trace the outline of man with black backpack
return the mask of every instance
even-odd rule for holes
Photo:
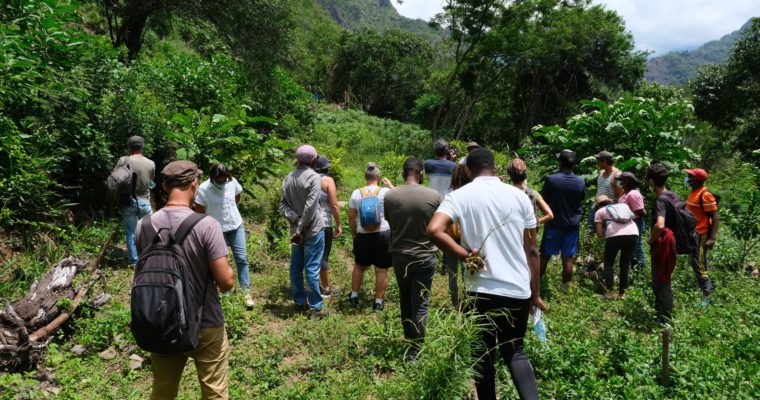
[[[667,168],[663,164],[655,163],[648,167],[645,177],[647,183],[652,189],[656,196],[652,209],[652,228],[649,240],[651,252],[650,256],[652,267],[652,285],[655,296],[655,307],[657,311],[657,318],[660,323],[667,323],[670,319],[673,306],[673,300],[671,284],[671,277],[676,264],[676,258],[678,254],[691,254],[696,246],[695,228],[696,220],[684,204],[674,192],[667,190],[666,185],[668,174]]]
[[[139,136],[131,136],[127,142],[130,152],[130,156],[120,157],[108,181],[109,191],[125,191],[113,186],[126,186],[126,193],[114,194],[115,199],[121,208],[121,214],[126,233],[126,242],[129,264],[133,266],[137,262],[138,256],[135,240],[135,232],[137,221],[147,215],[153,214],[150,199],[150,190],[155,172],[155,163],[143,155],[144,145],[144,139]],[[116,184],[112,184],[115,176],[119,176],[123,175]]]
[[[224,317],[217,288],[223,292],[229,291],[234,285],[233,272],[227,261],[228,251],[219,222],[211,217],[196,213],[190,208],[198,189],[201,172],[192,161],[173,161],[162,170],[163,188],[168,194],[168,200],[164,208],[152,215],[142,219],[137,229],[137,242],[141,254],[135,270],[135,280],[131,298],[132,331],[139,346],[150,352],[153,375],[152,399],[172,399],[176,397],[182,373],[188,357],[194,360],[201,388],[202,399],[228,399],[228,365],[229,347],[225,330]]]
[[[695,217],[697,221],[696,230],[699,236],[698,245],[691,257],[691,265],[706,302],[710,302],[707,298],[712,292],[714,288],[707,272],[708,266],[707,253],[715,244],[719,222],[718,209],[719,197],[708,190],[704,183],[708,178],[708,173],[703,169],[698,168],[685,170],[687,175],[686,181],[693,191],[688,195],[686,205]]]
[[[351,292],[348,297],[349,303],[354,306],[358,306],[359,300],[359,292],[361,288],[364,273],[371,265],[375,265],[375,301],[372,308],[376,312],[381,312],[384,307],[384,296],[387,285],[388,268],[392,267],[392,260],[389,252],[390,236],[390,226],[384,216],[383,203],[386,193],[393,188],[392,182],[385,177],[382,181],[386,187],[379,187],[381,170],[375,163],[369,162],[365,170],[365,176],[366,186],[354,190],[350,198],[348,215],[350,229],[353,240],[353,252],[355,259],[355,263],[352,273]]]

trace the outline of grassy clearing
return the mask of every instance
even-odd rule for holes
[[[409,368],[402,363],[405,348],[399,316],[397,288],[393,274],[389,274],[386,311],[376,316],[370,309],[374,276],[368,271],[363,288],[367,299],[359,309],[350,309],[342,296],[326,300],[332,315],[317,322],[292,313],[288,273],[288,248],[283,221],[276,214],[278,180],[257,188],[244,201],[248,222],[250,259],[255,271],[252,276],[255,310],[245,311],[240,291],[222,297],[232,349],[230,360],[230,390],[232,398],[280,399],[437,399],[474,398],[468,349],[475,330],[472,319],[454,312],[449,303],[446,276],[435,275],[428,338],[419,363]],[[675,317],[671,357],[671,388],[660,386],[660,331],[653,321],[653,301],[647,271],[638,272],[623,301],[601,301],[595,292],[592,282],[578,278],[578,286],[570,294],[559,291],[560,269],[556,259],[550,266],[542,291],[548,304],[548,345],[542,345],[529,331],[526,348],[536,370],[543,399],[679,398],[752,399],[760,386],[760,288],[757,281],[735,271],[718,269],[710,273],[717,288],[713,305],[703,309],[699,304],[700,294],[686,259],[681,259],[674,275]],[[137,370],[128,369],[129,354],[148,356],[135,347],[128,330],[128,295],[132,276],[117,252],[106,260],[106,286],[114,299],[100,311],[85,307],[74,321],[57,334],[44,365],[28,374],[0,374],[0,399],[33,398],[90,399],[144,399],[149,393],[151,380],[149,363]],[[396,128],[380,120],[352,113],[322,111],[313,136],[319,149],[333,155],[340,181],[340,198],[345,200],[360,182],[364,163],[372,158],[393,175],[393,162],[404,157],[383,150],[382,142],[399,141],[395,146],[404,146],[397,131],[387,138],[383,132]],[[332,285],[349,291],[352,260],[347,227],[345,236],[335,242],[331,273]],[[69,253],[91,257],[115,222],[79,231],[75,240],[65,246]],[[31,270],[54,262],[62,253],[41,248],[8,264]],[[180,399],[197,399],[198,387],[194,367],[189,363],[182,378]],[[3,268],[3,297],[15,298],[30,281],[11,283],[9,269]],[[499,386],[501,398],[517,398],[505,366],[501,366]],[[112,346],[118,355],[107,361],[97,354]],[[76,356],[69,350],[77,343],[87,347],[83,356]],[[42,376],[51,383],[39,383]]]

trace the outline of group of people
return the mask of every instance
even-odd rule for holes
[[[540,292],[540,281],[552,256],[562,255],[562,285],[571,287],[574,258],[579,252],[585,182],[573,172],[576,162],[575,152],[566,149],[556,155],[560,171],[545,178],[541,192],[526,186],[528,170],[524,160],[514,158],[507,167],[508,177],[498,176],[493,153],[473,142],[468,144],[468,154],[458,162],[448,143],[440,139],[432,145],[435,158],[424,161],[413,156],[405,160],[402,170],[403,182],[397,186],[382,176],[379,165],[369,162],[364,171],[365,185],[353,191],[348,203],[349,228],[353,241],[354,263],[347,303],[358,307],[364,273],[373,265],[375,273],[374,312],[383,311],[388,269],[392,267],[398,284],[403,332],[409,344],[404,360],[414,364],[424,340],[433,278],[438,265],[438,251],[442,249],[452,305],[477,315],[485,328],[481,330],[482,345],[473,347],[477,361],[475,383],[479,399],[495,399],[495,350],[501,352],[521,399],[539,397],[535,374],[522,346],[530,313],[547,309]],[[201,171],[192,161],[172,161],[162,171],[162,187],[169,197],[164,207],[154,214],[150,208],[149,188],[156,166],[142,155],[143,139],[133,136],[128,143],[132,154],[119,160],[136,171],[136,197],[122,209],[130,261],[137,262],[139,253],[155,239],[144,232],[176,231],[193,211],[209,214],[192,228],[181,245],[188,255],[194,289],[205,287],[203,312],[197,348],[181,354],[153,354],[153,398],[176,398],[180,377],[188,356],[195,361],[204,398],[227,398],[228,347],[217,286],[223,293],[234,288],[233,272],[226,259],[231,246],[237,267],[239,285],[245,292],[246,305],[252,307],[244,230],[237,204],[243,189],[223,164],[211,167],[209,179],[201,183]],[[342,235],[341,214],[335,182],[329,175],[330,161],[309,144],[297,148],[295,169],[283,181],[279,210],[290,225],[291,256],[290,285],[296,310],[317,317],[326,315],[323,297],[337,292],[330,286],[328,272],[332,239]],[[706,298],[714,288],[707,274],[707,252],[714,245],[718,228],[717,199],[704,185],[709,175],[703,169],[688,169],[686,181],[693,189],[684,205],[666,186],[669,171],[661,164],[650,165],[644,179],[656,196],[651,209],[650,258],[658,319],[667,323],[673,307],[670,279],[681,244],[676,242],[684,208],[690,210],[697,222],[695,229],[699,237],[690,255],[696,277]],[[594,205],[589,212],[594,234],[605,239],[604,262],[605,298],[617,298],[625,294],[630,264],[645,264],[642,240],[647,213],[636,175],[614,169],[614,155],[604,150],[595,156],[600,169]],[[620,255],[619,290],[614,293],[614,261]],[[545,225],[540,247],[537,242],[539,225]],[[215,285],[202,285],[209,278]],[[463,289],[457,284],[461,273]]]

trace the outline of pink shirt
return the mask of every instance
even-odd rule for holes
[[[644,209],[644,200],[642,195],[639,190],[633,189],[619,198],[618,203],[624,204],[628,205],[631,210],[635,212]]]
[[[605,238],[609,238],[617,236],[635,235],[638,236],[639,232],[634,220],[631,220],[626,223],[620,223],[612,221],[609,212],[606,207],[602,207],[595,213],[594,222],[603,222],[608,219],[605,234]]]

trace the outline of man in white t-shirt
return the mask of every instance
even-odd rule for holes
[[[386,194],[394,185],[386,178],[381,180],[386,187],[380,187],[380,169],[375,163],[369,162],[365,170],[366,186],[354,190],[350,198],[348,215],[350,231],[353,239],[353,251],[355,263],[352,273],[351,292],[348,297],[349,303],[358,307],[359,297],[359,291],[361,287],[364,273],[369,266],[374,265],[376,278],[375,285],[375,301],[373,305],[373,310],[378,313],[384,309],[384,294],[387,287],[387,278],[388,270],[392,265],[392,260],[389,252],[390,236],[390,227],[383,214],[383,201]],[[370,219],[360,214],[363,200],[369,197],[376,197],[379,203],[376,209],[377,224],[368,225],[366,220]]]
[[[201,184],[195,198],[195,208],[196,212],[208,214],[218,221],[221,225],[226,244],[232,249],[237,269],[239,285],[245,294],[245,305],[249,309],[254,308],[254,302],[250,294],[250,286],[249,263],[247,259],[246,235],[242,218],[237,206],[240,201],[243,188],[235,178],[231,176],[227,167],[223,164],[215,164],[210,171],[210,178]]]
[[[470,152],[467,157],[467,165],[474,180],[469,184],[447,195],[428,225],[427,232],[432,241],[446,252],[463,259],[480,255],[484,258],[485,269],[472,273],[466,272],[465,283],[467,295],[474,298],[469,307],[480,315],[480,322],[489,327],[480,331],[483,344],[476,349],[477,368],[476,387],[479,399],[496,399],[495,384],[494,352],[489,351],[498,347],[509,369],[521,399],[538,399],[538,389],[532,365],[523,351],[523,342],[531,306],[545,310],[546,306],[540,296],[540,272],[538,252],[536,245],[536,218],[531,202],[523,191],[500,181],[495,172],[494,156],[490,150],[480,148]],[[461,245],[457,244],[445,231],[454,223],[459,223],[461,231]]]

